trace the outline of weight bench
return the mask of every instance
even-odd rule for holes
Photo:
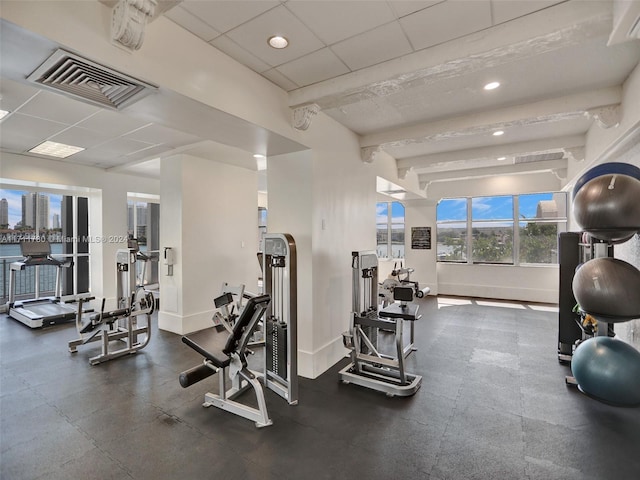
[[[192,368],[180,374],[179,379],[181,386],[186,388],[219,372],[219,394],[205,393],[204,407],[214,406],[254,421],[257,427],[264,427],[272,424],[267,411],[262,385],[255,374],[248,367],[246,356],[250,352],[247,347],[250,339],[271,300],[270,295],[261,295],[249,299],[232,327],[231,332],[217,327],[182,337],[182,341],[204,357],[203,364]],[[249,388],[253,388],[257,400],[258,408],[252,408],[234,400]],[[227,391],[227,374],[233,385]]]

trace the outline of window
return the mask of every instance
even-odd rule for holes
[[[137,278],[138,276],[137,284],[149,286],[158,284],[159,234],[160,206],[156,196],[152,200],[150,195],[139,195],[132,193],[128,193],[128,213],[127,217],[128,221],[127,229],[128,237],[137,239],[140,250],[152,259],[146,262],[138,261],[136,264]]]
[[[495,196],[493,197],[477,197],[471,199],[472,217],[471,227],[472,231],[472,263],[484,263],[513,264],[513,196]]]
[[[12,262],[22,259],[20,240],[38,238],[49,242],[53,256],[72,258],[74,267],[62,271],[62,295],[70,295],[89,292],[88,207],[88,198],[78,196],[20,189],[2,188],[0,192],[0,302],[8,302],[9,288],[9,269]],[[41,265],[16,273],[15,299],[49,296],[54,294],[57,270],[53,265]]]
[[[405,208],[400,202],[381,202],[377,204],[377,218],[376,223],[377,229],[377,254],[379,258],[404,258],[405,238]]]
[[[566,193],[544,193],[542,194],[519,195],[519,247],[518,254],[520,263],[558,263],[557,239],[559,233],[566,231]]]
[[[467,228],[468,206],[466,198],[453,198],[451,199],[444,199],[438,204],[437,211],[437,257],[438,261],[449,262],[467,262]]]
[[[566,214],[567,210],[566,193],[541,193],[511,196],[494,196],[444,199],[439,202],[437,209],[437,259],[441,262],[508,264],[557,264],[557,235],[566,230]]]

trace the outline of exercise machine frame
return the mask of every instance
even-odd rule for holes
[[[413,329],[409,345],[404,345],[403,330],[405,321],[410,321],[413,328],[413,322],[420,318],[417,304],[408,303],[413,297],[413,287],[395,287],[394,298],[402,303],[394,303],[382,309],[378,310],[378,260],[375,251],[352,252],[352,284],[353,302],[351,315],[350,330],[343,334],[344,345],[351,350],[351,362],[339,372],[341,380],[344,384],[352,383],[382,392],[389,396],[411,396],[421,387],[422,376],[406,372],[405,358],[416,349],[413,342]],[[378,344],[379,331],[392,333],[395,347],[395,355],[381,354]]]
[[[262,383],[258,379],[259,375],[248,368],[247,358],[249,341],[254,331],[265,312],[270,301],[269,295],[261,295],[249,299],[229,332],[221,326],[182,337],[182,342],[201,354],[204,358],[203,364],[181,373],[179,379],[181,386],[186,388],[218,372],[219,394],[205,393],[204,407],[214,406],[255,422],[256,427],[263,427],[273,424],[268,414]],[[253,389],[257,402],[257,409],[235,400],[249,389]],[[228,334],[221,343],[221,337],[225,331]],[[228,389],[227,376],[231,381],[231,387]]]
[[[80,299],[76,315],[76,328],[79,338],[68,343],[69,353],[76,353],[78,346],[101,341],[101,354],[90,358],[90,365],[96,365],[126,355],[133,354],[147,346],[151,338],[151,316],[155,307],[155,300],[153,294],[136,285],[136,273],[137,247],[127,248],[116,251],[116,278],[117,306],[115,310],[105,311],[105,305],[106,299],[102,299],[101,309],[99,313],[87,314],[82,308],[84,302],[95,298]],[[110,349],[110,343],[114,341],[123,341],[125,346],[116,350]],[[146,318],[144,323],[138,324],[138,317]]]

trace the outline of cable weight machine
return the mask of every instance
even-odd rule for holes
[[[263,281],[263,293],[270,295],[271,301],[267,308],[264,319],[265,347],[264,357],[265,365],[263,381],[266,387],[272,390],[293,405],[298,403],[297,351],[297,265],[295,241],[290,234],[266,234],[264,238],[264,249],[262,257]]]

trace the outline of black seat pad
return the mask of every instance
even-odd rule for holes
[[[195,350],[208,360],[212,362],[216,367],[223,368],[229,365],[231,359],[223,351],[229,335],[225,329],[220,330],[216,327],[205,329],[181,338],[183,342]]]

